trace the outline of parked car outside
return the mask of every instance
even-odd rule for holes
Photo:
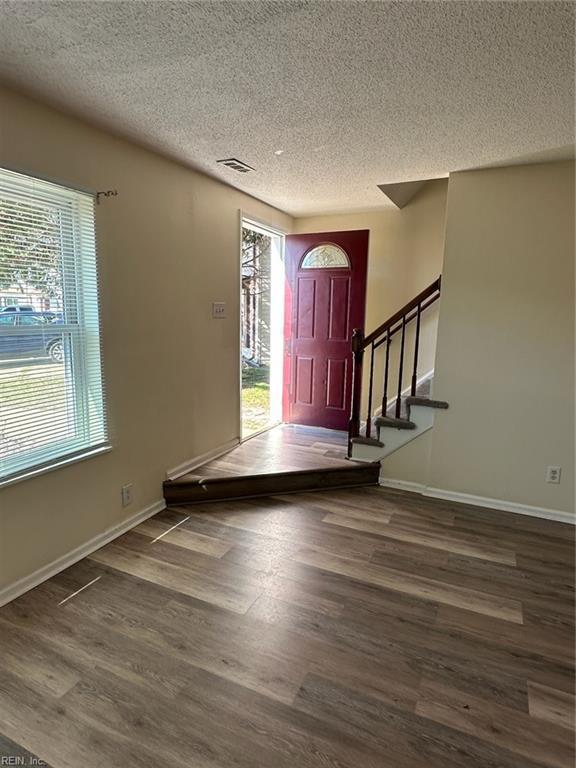
[[[12,360],[26,358],[49,358],[55,362],[62,363],[64,359],[63,337],[57,326],[62,323],[62,317],[52,312],[0,312],[0,361]],[[31,327],[37,328],[37,333],[26,330]],[[13,331],[22,329],[21,333]]]
[[[8,312],[34,312],[34,308],[30,305],[8,305],[0,310],[1,313]]]

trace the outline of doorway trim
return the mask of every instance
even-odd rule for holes
[[[238,365],[239,375],[237,432],[239,437],[239,442],[243,442],[271,429],[282,422],[283,365],[284,345],[284,301],[285,279],[284,269],[285,237],[289,232],[281,227],[259,218],[239,208],[238,249]],[[270,372],[270,395],[271,417],[269,425],[249,435],[242,436],[242,423],[243,419],[242,406],[242,233],[244,226],[275,238],[280,238],[279,250],[273,256],[271,263],[271,299],[277,294],[277,301],[271,300],[272,311],[270,334],[271,357]]]

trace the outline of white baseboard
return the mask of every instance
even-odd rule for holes
[[[22,578],[0,590],[0,606],[4,605],[82,559],[165,508],[167,503],[162,499],[140,511],[118,524],[101,533],[67,553],[29,575]]]
[[[380,476],[379,481],[379,485],[383,487],[389,487],[394,489],[403,490],[424,495],[425,493],[426,485],[410,481],[406,481],[397,479],[387,478]]]
[[[564,511],[522,504],[514,502],[448,490],[429,487],[423,484],[413,482],[381,477],[378,482],[382,486],[417,493],[426,496],[487,508],[519,514],[576,525],[576,516]]]
[[[191,459],[173,468],[166,471],[166,480],[174,480],[204,464],[221,456],[227,453],[240,443],[240,438],[235,438],[212,450]]]

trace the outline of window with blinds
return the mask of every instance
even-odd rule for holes
[[[93,196],[0,168],[0,484],[107,447],[107,436],[101,368]]]

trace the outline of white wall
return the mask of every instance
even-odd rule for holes
[[[218,182],[8,90],[0,89],[0,165],[92,190],[118,189],[118,196],[101,202],[96,215],[101,284],[104,364],[113,452],[0,490],[0,588],[37,569],[161,498],[165,470],[238,437],[239,411],[239,209],[249,216],[290,231],[292,218]],[[120,503],[120,487],[130,481],[134,486],[134,504],[123,510]],[[229,315],[225,321],[211,319],[211,301],[226,301]]]
[[[429,447],[429,464],[426,471],[413,461],[415,449],[400,451],[384,463],[385,476],[423,482],[431,487],[574,513],[574,163],[565,162],[457,173],[450,176],[442,293],[435,370],[434,396],[449,401],[450,410],[438,412]],[[562,465],[563,474],[560,486],[545,483],[546,466]]]

